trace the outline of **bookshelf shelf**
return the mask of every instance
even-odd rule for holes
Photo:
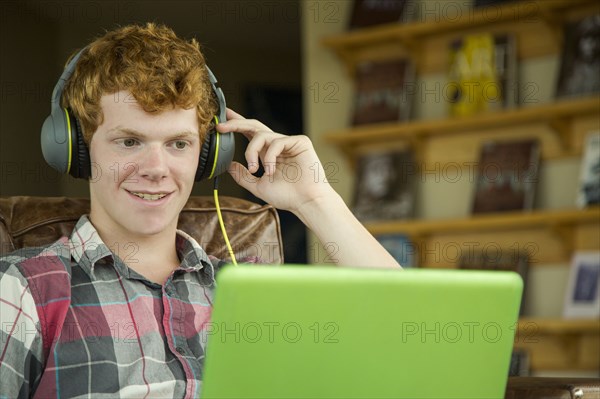
[[[509,212],[486,215],[478,215],[464,219],[432,220],[406,220],[372,223],[364,223],[368,230],[373,234],[403,233],[411,236],[422,237],[434,234],[454,233],[475,233],[487,231],[493,231],[527,229],[535,228],[558,229],[562,227],[584,224],[600,224],[600,207],[592,207],[588,209],[576,209],[528,212]]]
[[[579,155],[572,144],[571,133],[571,122],[574,118],[598,115],[600,111],[600,96],[595,96],[586,98],[561,101],[554,103],[487,113],[470,117],[433,120],[426,120],[402,123],[384,123],[360,127],[356,127],[330,132],[324,135],[325,141],[338,146],[349,154],[356,146],[367,142],[371,143],[410,140],[434,136],[470,133],[476,133],[489,129],[504,128],[519,125],[539,123],[547,125],[559,138],[563,147],[562,155],[568,156]],[[549,158],[543,151],[542,157]]]
[[[600,320],[596,319],[566,319],[530,318],[524,317],[519,320],[517,333],[521,334],[515,339],[519,340],[524,339],[523,335],[532,334],[530,335],[541,334],[554,334],[558,335],[567,334],[596,334],[600,337]]]
[[[472,33],[483,30],[496,33],[511,32],[516,35],[519,44],[518,55],[520,59],[550,55],[559,51],[562,35],[555,29],[556,24],[598,9],[598,4],[591,0],[554,0],[550,1],[514,2],[499,6],[465,11],[455,8],[446,10],[444,17],[402,24],[388,24],[365,28],[323,38],[321,43],[335,52],[346,65],[351,75],[357,63],[366,59],[398,57],[409,55],[417,64],[419,73],[443,72],[446,65],[446,59],[441,50],[447,47],[449,41],[468,32]]]
[[[547,319],[523,318],[519,320],[515,338],[515,348],[524,349],[529,353],[530,365],[533,370],[596,370],[600,368],[600,326],[600,319]]]

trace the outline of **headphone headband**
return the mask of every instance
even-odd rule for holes
[[[206,67],[210,83],[217,98],[219,103],[218,120],[222,122],[226,121],[226,104],[225,97],[223,93],[221,88],[218,86],[218,82],[215,76],[208,66],[207,64]]]
[[[51,101],[52,105],[57,104],[60,108],[60,104],[62,93],[66,84],[66,83],[72,74],[76,66],[77,62],[86,48],[83,48],[74,55],[71,60],[67,63],[53,90]]]
[[[62,173],[68,173],[77,178],[89,178],[91,168],[88,148],[84,141],[79,122],[69,109],[63,109],[60,104],[63,91],[65,86],[75,69],[77,62],[87,47],[83,47],[67,64],[53,90],[51,100],[51,114],[45,119],[41,132],[41,145],[44,158],[49,165]],[[200,157],[196,174],[196,181],[217,176],[226,172],[233,158],[235,148],[235,142],[233,133],[221,133],[211,129],[208,133],[200,151]],[[206,68],[211,86],[218,102],[219,110],[216,116],[217,122],[226,122],[226,103],[224,95],[215,76],[206,64]]]

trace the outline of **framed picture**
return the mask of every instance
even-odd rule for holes
[[[567,289],[563,314],[565,318],[600,318],[600,252],[576,252],[573,257]]]

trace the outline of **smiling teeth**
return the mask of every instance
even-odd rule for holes
[[[154,201],[158,200],[166,196],[168,194],[148,194],[142,193],[130,192],[134,195],[145,200]]]

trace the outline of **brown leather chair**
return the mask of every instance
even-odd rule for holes
[[[528,377],[509,377],[505,399],[600,399],[600,379],[592,378]]]
[[[89,212],[89,199],[81,198],[12,196],[14,197],[0,197],[0,256],[24,247],[42,246],[53,242],[62,236],[69,236],[74,226],[81,215]],[[283,249],[278,215],[275,209],[268,205],[262,206],[245,200],[224,196],[219,198],[226,230],[237,259],[249,256],[257,256],[265,263],[278,264],[283,262]],[[213,197],[190,197],[180,215],[178,228],[193,236],[207,253],[222,259],[229,257],[219,225]]]

